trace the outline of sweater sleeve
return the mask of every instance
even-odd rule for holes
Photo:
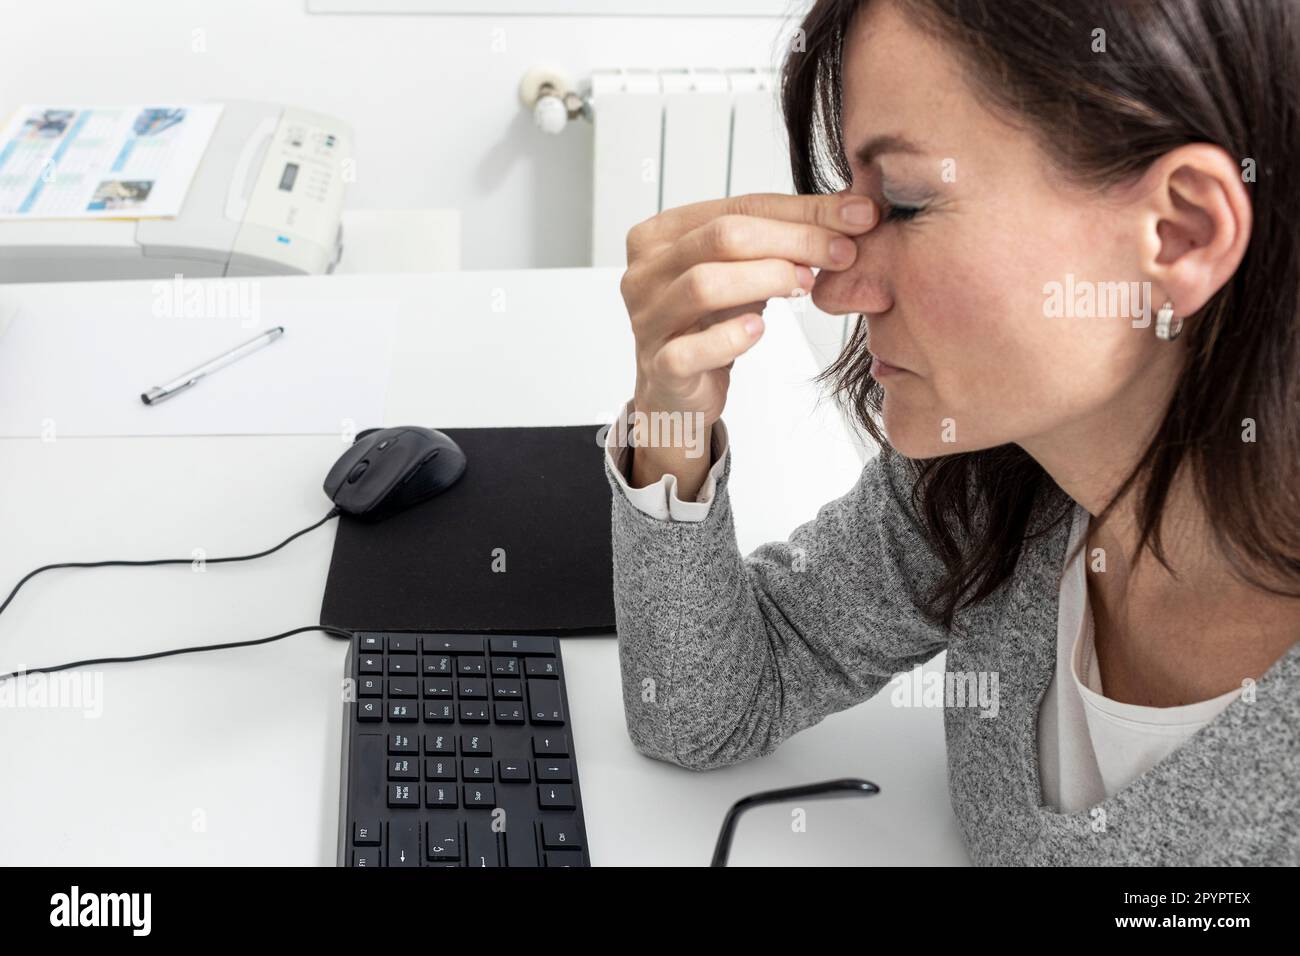
[[[814,519],[796,528],[787,541],[764,544],[745,557],[737,546],[727,487],[735,449],[728,455],[707,516],[698,522],[663,522],[640,511],[621,493],[605,455],[606,474],[614,491],[612,509],[614,593],[626,723],[634,747],[648,756],[702,771],[769,753],[791,735],[878,693],[893,677],[931,658],[946,646],[949,632],[921,614],[920,599],[942,572],[942,564],[925,541],[910,501],[913,463],[897,453],[869,460],[849,493],[821,507]]]

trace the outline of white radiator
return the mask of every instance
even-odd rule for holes
[[[777,77],[774,70],[602,70],[593,72],[591,91],[594,125],[592,265],[597,266],[626,266],[626,234],[632,226],[664,209],[698,201],[753,192],[793,192],[786,141],[777,100]]]

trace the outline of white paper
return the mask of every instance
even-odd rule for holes
[[[0,220],[87,218],[143,218],[177,216],[222,111],[220,104],[158,106],[141,104],[118,107],[59,107],[27,105],[19,108],[0,134]]]
[[[321,304],[301,318],[255,324],[240,318],[188,318],[145,314],[106,303],[104,308],[81,314],[38,314],[28,307],[15,315],[0,347],[0,437],[121,436],[238,434],[343,434],[381,425],[392,359],[393,311],[376,302],[360,316],[354,304]],[[139,395],[245,342],[276,323],[285,326],[284,336],[161,403],[146,407]]]

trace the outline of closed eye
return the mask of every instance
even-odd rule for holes
[[[924,207],[916,206],[909,206],[894,204],[890,204],[885,217],[886,221],[893,222],[904,222],[912,220],[923,211]]]

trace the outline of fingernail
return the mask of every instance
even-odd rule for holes
[[[863,201],[855,201],[841,206],[841,216],[845,223],[855,226],[866,226],[874,223],[876,214],[874,204]]]
[[[752,336],[757,335],[762,327],[762,321],[760,317],[754,316],[747,320],[744,324],[744,328],[747,333]]]
[[[833,262],[839,265],[846,265],[852,262],[856,256],[856,245],[849,239],[843,236],[832,239],[830,246],[830,255]]]
[[[798,285],[801,288],[810,287],[814,282],[814,276],[811,269],[804,265],[796,265],[796,273]]]

